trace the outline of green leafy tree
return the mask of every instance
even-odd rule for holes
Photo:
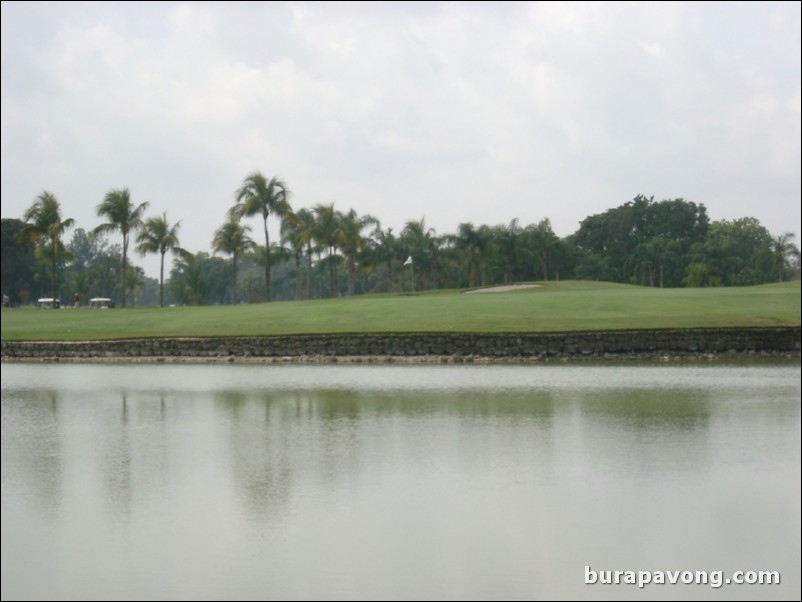
[[[159,280],[155,278],[145,276],[140,287],[136,298],[136,302],[138,305],[151,306],[155,306],[160,303],[160,293],[161,293]],[[167,292],[169,293],[169,288]]]
[[[130,291],[135,303],[139,296],[139,295],[146,282],[146,277],[143,269],[138,266],[129,266],[126,274],[125,285],[126,290]]]
[[[727,286],[742,286],[759,284],[772,281],[774,277],[774,266],[772,254],[772,237],[756,218],[745,217],[734,220],[722,220],[712,223],[704,242],[696,247],[696,261],[699,261],[700,250],[704,262],[708,265],[711,285],[717,283]]]
[[[594,264],[605,269],[604,273],[596,276],[602,279],[629,283],[638,278],[635,272],[643,269],[645,264],[638,256],[643,256],[646,244],[655,237],[661,237],[673,243],[663,263],[664,281],[670,286],[680,286],[685,267],[693,258],[692,247],[705,241],[709,228],[709,223],[705,206],[680,199],[657,201],[639,194],[630,202],[597,215],[592,215],[583,220],[578,231],[570,237],[572,243],[592,255],[603,257],[606,261],[590,261],[585,256],[580,262],[584,269]],[[669,257],[684,258],[676,261],[668,261]]]
[[[229,289],[228,284],[229,273],[228,264],[223,258],[211,257],[208,253],[200,252],[193,254],[183,249],[177,249],[170,277],[170,287],[177,302],[186,305],[196,305],[219,304],[224,303]]]
[[[62,219],[60,204],[52,193],[43,191],[26,211],[23,217],[26,223],[19,233],[20,240],[28,239],[37,245],[37,252],[42,256],[48,256],[50,260],[51,284],[52,297],[54,301],[58,299],[56,281],[58,257],[66,251],[61,240],[64,233],[75,224],[72,218]]]
[[[576,262],[573,273],[575,278],[581,280],[610,281],[615,281],[617,275],[611,265],[611,260],[609,256],[601,253],[595,253],[587,249],[575,245],[576,253]]]
[[[160,217],[153,217],[145,220],[138,234],[136,250],[143,255],[147,253],[158,253],[160,256],[159,307],[164,307],[164,262],[165,256],[168,251],[175,253],[179,246],[178,232],[180,228],[181,220],[170,226],[165,213]]]
[[[102,203],[97,208],[97,216],[105,217],[108,221],[96,227],[93,232],[97,234],[103,234],[118,231],[122,234],[123,239],[122,250],[122,270],[121,274],[122,290],[122,307],[126,307],[128,273],[127,266],[127,254],[130,236],[132,232],[136,232],[142,225],[142,218],[149,205],[148,201],[136,206],[132,203],[129,188],[111,190],[107,192]]]
[[[121,261],[121,253],[119,245],[110,245],[105,236],[88,234],[85,230],[79,228],[74,233],[72,239],[66,247],[73,257],[65,272],[66,279],[70,290],[80,293],[81,297],[87,299],[96,296],[120,299],[120,289],[119,268]]]
[[[270,242],[268,228],[268,218],[272,213],[282,220],[292,212],[289,202],[290,192],[285,182],[275,177],[268,179],[260,172],[256,171],[248,175],[243,182],[242,186],[236,191],[235,196],[236,203],[229,212],[231,218],[238,221],[245,217],[260,215],[263,221],[265,240],[265,248],[270,248]],[[271,282],[271,263],[269,253],[266,257],[265,270],[265,281],[268,301],[272,299]]]
[[[73,233],[72,238],[66,247],[71,256],[71,261],[64,271],[65,285],[68,289],[84,299],[89,299],[91,294],[91,282],[89,268],[96,259],[99,251],[99,241],[81,228],[77,228]]]
[[[36,268],[35,245],[29,238],[24,236],[20,240],[20,233],[25,227],[23,220],[2,218],[2,251],[0,252],[2,293],[8,295],[10,303],[16,304],[22,301],[23,291],[30,291],[33,285]]]

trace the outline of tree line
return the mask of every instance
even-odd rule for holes
[[[571,279],[598,280],[660,287],[741,286],[799,277],[799,250],[790,231],[773,237],[754,217],[710,222],[705,205],[677,199],[659,201],[640,195],[622,205],[584,219],[575,233],[561,239],[554,233],[548,218],[523,226],[518,219],[496,226],[461,223],[455,233],[439,234],[424,221],[409,220],[399,232],[383,227],[378,217],[337,210],[333,203],[293,210],[290,191],[283,179],[250,173],[235,192],[234,201],[209,244],[212,252],[190,252],[180,246],[180,221],[171,223],[165,213],[147,218],[148,202],[135,204],[127,187],[109,191],[95,210],[102,223],[91,230],[75,229],[68,243],[64,241],[76,222],[62,216],[60,203],[51,192],[41,192],[20,219],[2,219],[2,291],[10,304],[24,304],[43,296],[61,299],[64,293],[86,299],[97,296],[109,297],[120,305],[196,305],[321,298],[370,293],[404,293],[434,289],[458,289],[526,281]],[[131,243],[136,253],[160,255],[160,279],[147,278],[142,269],[129,261]],[[272,219],[280,224],[280,240],[271,242],[267,223]],[[249,218],[258,218],[264,236],[254,236]],[[171,253],[172,265],[165,280],[165,259]]]

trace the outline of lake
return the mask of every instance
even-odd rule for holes
[[[729,363],[482,365],[192,365],[2,364],[2,599],[45,599],[796,599],[800,599],[800,365],[798,361]],[[676,584],[626,584],[627,572],[652,579],[674,572]],[[757,579],[761,570],[781,576],[780,584],[735,584],[735,578]],[[603,584],[606,572],[620,570],[620,584]]]

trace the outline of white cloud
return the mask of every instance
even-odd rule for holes
[[[2,216],[19,216],[42,188],[52,189],[82,228],[96,225],[94,209],[109,188],[127,186],[158,213],[167,208],[172,219],[184,219],[183,243],[194,250],[206,250],[243,176],[256,168],[288,179],[297,207],[336,200],[338,208],[373,214],[398,232],[406,220],[423,217],[440,232],[454,231],[460,222],[505,223],[517,216],[525,225],[549,216],[560,235],[571,234],[580,220],[642,194],[663,198],[679,196],[706,204],[713,219],[755,215],[771,230],[787,229],[788,219],[799,222],[800,104],[798,10],[782,5],[523,3],[461,4],[180,3],[129,5],[58,5],[42,16],[31,5],[2,3]]]
[[[792,114],[796,116],[796,125],[799,126],[799,117],[802,112],[802,100],[799,86],[797,86],[793,93],[786,103],[787,108]]]
[[[658,58],[664,56],[664,51],[662,45],[658,42],[646,43],[648,42],[640,42],[639,46],[645,53]]]

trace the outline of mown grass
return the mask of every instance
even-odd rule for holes
[[[109,310],[71,309],[54,310],[20,309],[2,309],[2,340],[92,340],[149,337],[242,336],[293,334],[421,332],[541,332],[661,328],[787,326],[800,325],[800,282],[789,283],[737,288],[661,289],[592,282],[550,282],[541,287],[499,293],[471,294],[457,292],[403,296],[361,296],[337,299],[230,306],[160,308],[118,308]]]

